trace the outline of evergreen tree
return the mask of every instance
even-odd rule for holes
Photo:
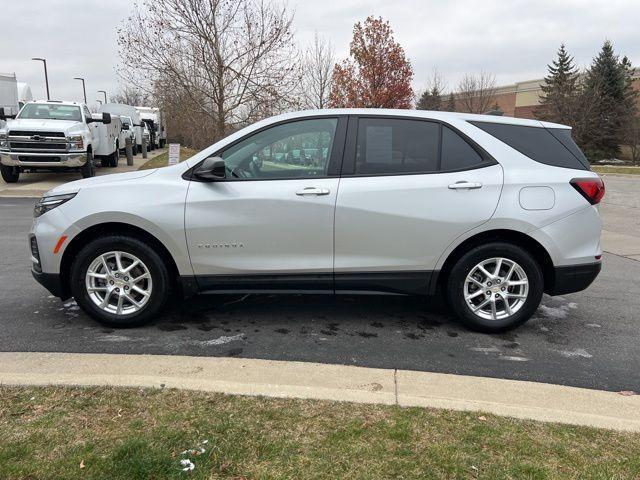
[[[451,92],[448,97],[448,99],[446,109],[447,111],[454,112],[456,111],[456,105],[455,98],[453,92]]]
[[[422,94],[419,99],[416,105],[416,109],[438,111],[442,109],[442,93],[437,85],[430,89],[426,89]]]
[[[536,116],[541,119],[558,123],[571,124],[575,119],[575,113],[576,101],[579,94],[579,70],[575,67],[573,57],[569,55],[563,43],[557,53],[557,58],[548,67],[548,75],[544,78],[544,83],[541,87],[542,93],[540,104],[536,110]]]
[[[631,105],[634,95],[630,94],[631,84],[631,65],[626,57],[621,61],[615,53],[611,42],[606,40],[598,56],[594,60],[586,76],[586,89],[590,90],[600,100],[597,111],[598,129],[594,131],[594,135],[589,139],[587,148],[604,158],[611,158],[620,152],[620,145],[624,139],[624,130],[626,122],[630,121],[635,107]]]

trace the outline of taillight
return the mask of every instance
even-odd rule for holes
[[[594,178],[576,178],[571,180],[570,183],[590,204],[594,205],[599,203],[605,194],[605,187],[604,183],[600,177],[596,177]]]

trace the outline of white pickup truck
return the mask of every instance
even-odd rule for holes
[[[93,116],[85,104],[74,102],[50,101],[36,101],[26,103],[15,118],[7,121],[6,125],[0,131],[0,167],[2,178],[9,183],[17,182],[21,172],[26,172],[79,170],[83,177],[92,177],[95,172],[95,160],[100,159],[104,166],[116,167],[119,154],[117,138],[121,124],[111,126],[111,116],[108,112]]]

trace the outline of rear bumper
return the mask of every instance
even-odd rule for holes
[[[36,281],[37,281],[48,290],[51,294],[64,300],[70,296],[64,287],[59,274],[45,273],[41,272],[37,272],[32,269],[31,272]]]
[[[80,167],[86,163],[87,157],[87,152],[61,153],[54,153],[16,152],[2,151],[0,154],[0,163],[7,166],[26,167],[56,168],[65,167],[73,168],[74,167]]]
[[[601,270],[602,262],[595,262],[595,263],[555,267],[553,275],[552,284],[545,289],[545,293],[552,295],[558,295],[571,293],[581,291],[587,288],[595,279]]]

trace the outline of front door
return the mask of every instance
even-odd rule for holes
[[[269,127],[242,139],[217,154],[225,160],[227,179],[209,183],[192,180],[186,201],[185,228],[192,266],[200,287],[205,290],[290,290],[294,289],[329,290],[333,289],[333,225],[343,141],[336,142],[337,136],[343,139],[347,120],[334,117],[297,120]]]

